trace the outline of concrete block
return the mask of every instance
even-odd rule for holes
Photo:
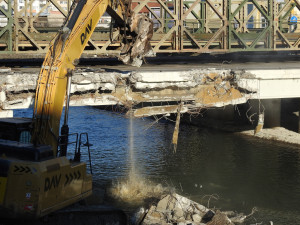
[[[197,84],[197,83],[190,81],[192,82],[154,82],[150,83],[146,82],[137,82],[132,85],[136,88],[134,89],[143,90],[159,89],[174,88],[172,89],[187,88],[192,88],[196,86]]]
[[[169,195],[167,195],[167,196],[163,198],[163,199],[158,202],[156,210],[160,212],[163,212],[167,210],[171,210],[174,209],[174,208],[176,204],[176,199],[173,197]]]
[[[183,209],[179,207],[176,207],[172,210],[174,210],[174,213],[173,218],[176,220],[180,219],[180,218],[184,217],[184,213]]]
[[[73,85],[72,83],[71,88],[71,93],[78,92],[83,92],[92,90],[96,89],[96,85],[92,83],[88,84],[77,84]]]
[[[111,83],[102,83],[104,84],[100,84],[99,87],[101,87],[102,90],[106,90],[115,91],[115,85]]]
[[[164,72],[142,71],[144,72],[139,72],[133,73],[131,79],[130,79],[132,82],[137,81],[135,82],[152,83],[171,82],[187,82],[193,79],[193,77],[190,73],[183,71],[162,71]]]
[[[21,99],[17,99],[10,101],[6,101],[4,105],[3,103],[3,109],[20,109],[29,108],[33,106],[34,102],[34,96],[27,96],[29,97],[23,99],[19,98]]]
[[[262,103],[265,109],[264,124],[265,127],[268,128],[276,127],[280,127],[281,123],[281,99],[268,99],[266,100],[262,100]]]
[[[88,80],[86,79],[81,81],[77,84],[83,85],[87,85],[92,83],[91,80]]]
[[[203,218],[199,215],[197,214],[193,214],[195,215],[192,215],[192,218],[195,223],[200,223],[202,219]]]
[[[103,95],[102,97],[96,98],[83,98],[85,97],[79,98],[72,98],[71,96],[70,105],[73,106],[89,106],[110,105],[114,105],[119,104],[119,103],[118,99],[111,95]]]
[[[13,110],[1,110],[0,113],[0,118],[11,117],[13,117]]]
[[[0,102],[5,102],[6,100],[6,95],[4,91],[1,91],[0,94]]]
[[[242,88],[248,91],[253,92],[258,92],[259,90],[259,82],[261,82],[257,79],[238,79],[237,82],[237,86],[240,88]]]
[[[150,214],[150,215],[153,219],[160,220],[165,217],[162,215],[162,213],[155,211]]]

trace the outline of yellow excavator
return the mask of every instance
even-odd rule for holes
[[[25,218],[29,219],[42,217],[84,199],[92,194],[92,175],[87,169],[86,163],[80,162],[82,138],[84,137],[89,152],[88,137],[86,133],[77,136],[76,143],[79,143],[72,160],[66,158],[69,134],[68,115],[72,73],[101,16],[106,12],[110,14],[120,29],[122,48],[120,58],[126,63],[139,65],[143,57],[151,51],[150,40],[152,36],[153,23],[146,15],[134,14],[131,9],[131,2],[124,0],[113,1],[109,0],[74,0],[70,11],[64,25],[51,43],[43,64],[38,78],[34,108],[33,118],[0,118],[0,218]],[[64,122],[59,133],[61,115],[65,103],[65,109]]]

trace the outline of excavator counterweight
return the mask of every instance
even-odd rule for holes
[[[52,41],[38,77],[34,107],[33,119],[17,118],[0,120],[0,218],[24,218],[28,219],[39,218],[77,202],[92,194],[92,175],[86,171],[86,163],[80,162],[80,145],[75,151],[75,156],[72,160],[66,157],[68,141],[68,104],[70,92],[72,73],[82,53],[90,38],[100,18],[106,11],[114,18],[122,36],[122,49],[120,57],[125,63],[140,66],[144,56],[152,52],[149,41],[152,36],[153,23],[149,18],[139,15],[134,15],[131,10],[131,2],[120,0],[113,3],[109,0],[75,0],[70,11],[65,23],[57,35]],[[61,137],[59,133],[60,121],[64,103],[66,103],[64,122]],[[80,144],[81,140],[75,140]],[[76,136],[81,138],[81,134]]]

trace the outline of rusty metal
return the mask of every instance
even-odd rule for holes
[[[163,0],[132,0],[132,10],[136,13],[145,13],[153,19],[154,25],[154,32],[151,43],[154,53],[178,53],[182,52],[195,53],[220,53],[253,51],[298,51],[300,43],[300,27],[299,22],[293,22],[290,18],[294,15],[300,19],[300,0],[182,0],[173,0],[169,1]],[[0,32],[0,58],[8,58],[43,56],[47,50],[49,41],[53,38],[63,21],[71,4],[71,0],[55,1],[22,0],[20,1],[14,0],[10,7],[10,1],[0,0],[0,4],[5,8],[1,10],[1,21],[6,18],[7,22],[1,22]],[[122,49],[121,39],[118,30],[112,30],[111,38],[114,42],[111,42],[109,24],[103,23],[104,19],[97,29],[84,52],[84,56],[119,55]]]

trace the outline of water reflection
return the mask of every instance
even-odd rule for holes
[[[176,155],[170,147],[174,125],[166,122],[156,123],[149,127],[153,121],[148,119],[134,119],[133,124],[135,132],[134,147],[137,169],[142,177],[166,185],[173,186],[180,192],[196,201],[206,204],[208,199],[203,196],[214,194],[219,195],[219,200],[210,202],[211,206],[215,206],[224,210],[232,210],[250,213],[254,205],[260,210],[255,217],[257,222],[267,222],[272,220],[276,224],[299,224],[300,218],[300,170],[299,149],[297,148],[264,141],[253,138],[189,126],[181,125]],[[101,110],[91,107],[71,107],[69,120],[71,132],[89,132],[90,141],[93,145],[92,152],[94,179],[97,184],[102,185],[117,179],[123,179],[128,173],[131,166],[129,162],[129,138],[128,129],[129,119],[120,114]],[[27,110],[15,110],[15,116],[32,116],[31,112]]]

